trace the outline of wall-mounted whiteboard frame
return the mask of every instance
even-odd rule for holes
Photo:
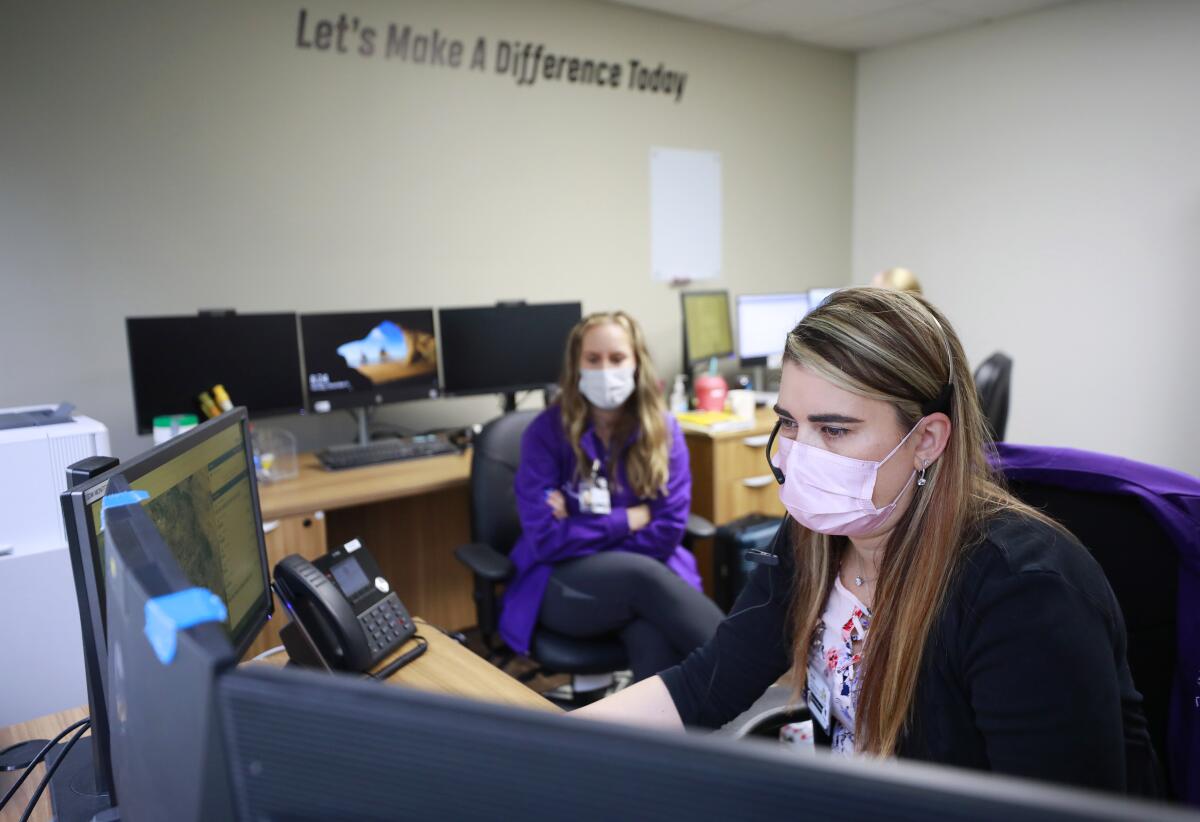
[[[720,278],[722,269],[722,195],[721,160],[719,152],[658,147],[651,147],[650,153],[651,269],[653,281],[682,282]]]

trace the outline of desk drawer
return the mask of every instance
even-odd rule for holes
[[[736,519],[751,513],[759,513],[774,516],[784,516],[785,510],[779,498],[778,486],[773,477],[769,474],[764,477],[747,478],[733,484],[731,499],[732,509],[730,519]],[[765,478],[768,482],[759,482]]]
[[[759,513],[781,516],[784,510],[778,498],[778,487],[765,456],[766,435],[754,435],[723,440],[718,444],[716,457],[718,462],[717,478],[716,523],[721,524],[751,513]]]

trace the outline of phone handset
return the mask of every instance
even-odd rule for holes
[[[317,647],[318,651],[330,667],[345,670],[364,670],[370,666],[372,657],[364,631],[349,600],[324,573],[303,557],[293,554],[282,559],[275,567],[275,582],[285,603]]]

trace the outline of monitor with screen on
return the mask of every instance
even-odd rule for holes
[[[742,366],[760,366],[779,367],[787,336],[809,309],[808,293],[790,293],[751,295],[738,295],[737,300],[738,334],[738,353]]]
[[[104,617],[107,599],[105,582],[106,550],[101,507],[111,479],[118,476],[141,496],[143,508],[158,527],[192,584],[210,589],[224,600],[229,613],[224,628],[239,657],[249,647],[272,612],[266,554],[246,410],[239,407],[115,468],[71,487],[61,498],[83,634],[83,649],[94,737],[101,748],[107,743],[108,726],[104,703],[108,648]],[[98,772],[97,781],[104,784],[106,777]]]
[[[432,309],[398,309],[348,313],[301,314],[300,323],[309,407],[318,414],[338,409],[362,408],[385,403],[438,397],[438,354]]]
[[[150,434],[155,416],[197,412],[199,394],[222,384],[234,404],[245,406],[253,417],[302,412],[304,405],[295,313],[249,314],[230,314],[126,318],[126,328],[138,434]]]
[[[809,303],[809,309],[812,310],[818,307],[834,293],[841,289],[841,287],[822,287],[809,289],[808,293]]]
[[[685,292],[681,294],[683,319],[684,357],[686,366],[685,373],[690,371],[691,366],[704,363],[715,357],[719,359],[732,356],[734,352],[733,336],[730,315],[729,297],[727,291],[706,291],[702,292]]]
[[[443,360],[443,384],[445,392],[450,395],[507,394],[520,390],[541,389],[558,381],[562,367],[563,353],[570,331],[582,317],[581,304],[575,302],[550,304],[500,304],[494,306],[438,309],[438,321]]]

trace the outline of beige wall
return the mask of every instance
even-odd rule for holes
[[[594,2],[480,2],[206,3],[25,3],[7,8],[0,32],[0,97],[5,105],[0,134],[0,354],[4,362],[0,406],[69,399],[110,427],[118,456],[130,456],[149,442],[135,437],[123,324],[124,316],[190,312],[202,307],[306,311],[487,303],[498,299],[583,300],[585,310],[624,306],[643,320],[662,372],[674,373],[680,356],[678,293],[649,279],[648,154],[651,145],[711,149],[723,154],[725,279],[715,284],[737,293],[802,288],[849,280],[853,57]],[[299,8],[315,18],[347,13],[384,30],[393,21],[472,42],[479,37],[542,42],[557,53],[663,62],[689,73],[682,102],[627,90],[547,85],[519,88],[507,77],[296,48]],[[430,402],[389,407],[389,419],[418,427],[486,419],[496,410],[491,399]],[[341,415],[328,421],[285,419],[307,447],[349,436],[353,425]]]
[[[900,264],[912,268],[959,329],[973,365],[998,348],[1015,358],[1009,434],[1011,441],[1079,447],[1200,473],[1200,430],[1193,421],[1200,402],[1200,326],[1195,319],[1200,297],[1200,179],[1196,136],[1199,132],[1200,4],[1184,0],[1130,3],[1096,0],[1067,5],[866,55],[859,61],[855,171],[854,266],[859,283],[881,268]]]

